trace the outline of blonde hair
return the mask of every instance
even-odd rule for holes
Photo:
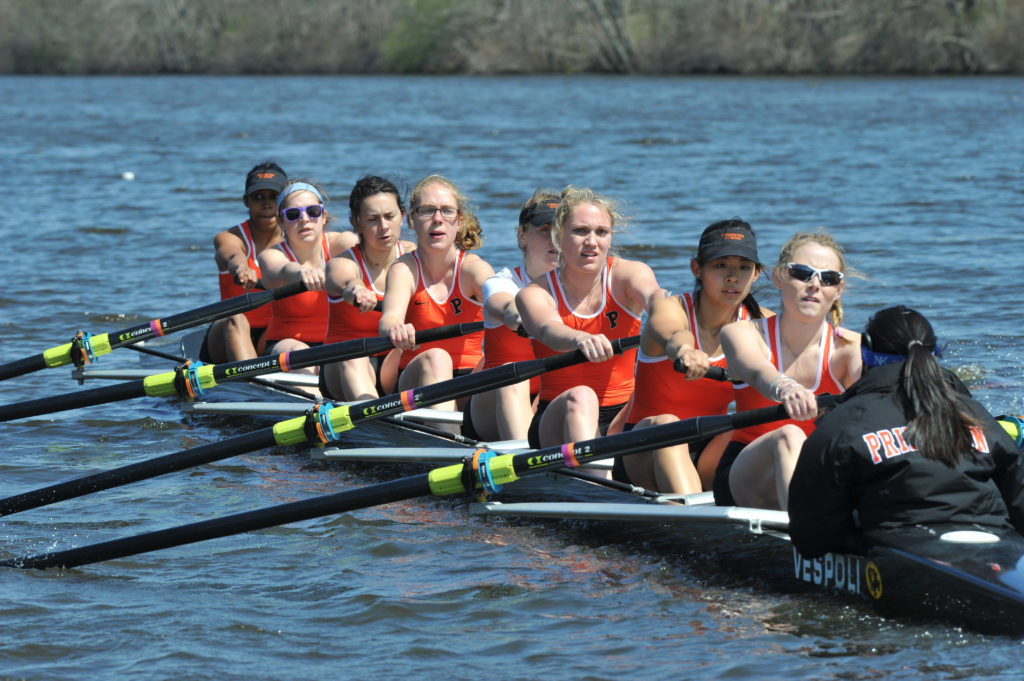
[[[839,262],[839,271],[846,276],[854,274],[848,267],[843,249],[828,232],[822,229],[815,231],[801,231],[792,236],[783,246],[779,254],[778,260],[773,269],[773,274],[781,279],[788,276],[786,268],[788,263],[793,261],[795,251],[806,244],[816,244],[829,249],[835,253]],[[836,297],[829,311],[829,321],[834,326],[838,326],[842,320],[843,314],[841,298]]]
[[[562,261],[561,240],[565,224],[571,211],[577,206],[586,204],[593,205],[605,211],[609,217],[613,233],[619,231],[614,228],[624,222],[624,217],[619,210],[617,202],[610,198],[597,194],[588,188],[569,185],[562,189],[560,194],[559,203],[552,226],[551,235],[552,241],[559,254],[559,260]]]
[[[460,217],[459,229],[455,238],[455,245],[462,250],[470,250],[478,248],[482,245],[482,228],[469,202],[453,182],[441,175],[435,174],[426,177],[419,181],[410,193],[409,204],[410,216],[420,203],[421,197],[428,186],[435,184],[439,184],[449,189],[457,201]]]

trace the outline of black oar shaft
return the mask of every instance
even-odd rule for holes
[[[48,368],[43,353],[39,354],[10,362],[0,365],[0,380],[11,378]]]
[[[249,292],[235,297],[161,319],[157,319],[118,331],[93,337],[98,344],[96,351],[97,356],[121,347],[189,328],[251,310],[278,299],[301,293],[306,290],[303,282],[295,282],[270,290]],[[61,366],[72,363],[73,344],[66,344],[48,350],[43,353],[0,365],[0,381],[51,367]]]
[[[393,345],[388,337],[373,337],[315,347],[275,356],[264,356],[249,360],[201,367],[199,371],[207,371],[214,380],[214,385],[224,382],[244,379],[273,372],[284,371],[376,354],[391,349]],[[59,395],[0,406],[0,422],[147,396],[171,396],[176,394],[175,372],[164,372],[139,381],[129,382],[133,388],[113,386]],[[447,326],[423,331],[419,335],[424,343],[482,331],[483,322],[475,322]],[[136,385],[141,386],[140,390],[134,389]]]
[[[248,311],[282,298],[298,294],[306,290],[305,285],[300,281],[268,290],[256,290],[185,312],[137,325],[112,334],[110,344],[112,349],[144,340],[190,328]]]
[[[428,476],[424,474],[338,493],[223,517],[63,551],[0,561],[1,567],[36,568],[69,568],[227,536],[359,509],[429,495],[430,487]]]
[[[83,391],[75,392],[0,406],[0,422],[8,421],[35,416],[141,397],[146,395],[144,380],[135,380]]]
[[[159,475],[210,463],[275,445],[274,431],[272,427],[263,429],[227,440],[216,442],[160,457],[78,478],[28,492],[0,499],[0,515],[8,515],[153,477]]]
[[[455,465],[433,470],[429,473],[306,500],[261,509],[58,552],[28,556],[0,561],[0,567],[39,568],[59,567],[68,568],[266,528],[403,500],[420,496],[464,493],[465,465]],[[508,468],[514,469],[513,479],[586,460],[596,460],[703,438],[732,429],[750,426],[785,418],[786,410],[780,405],[732,415],[701,417],[567,445],[553,447],[513,456],[502,455],[510,459]],[[833,396],[818,397],[820,406],[832,401]]]

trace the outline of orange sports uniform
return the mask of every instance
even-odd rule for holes
[[[634,386],[634,368],[637,351],[632,349],[607,361],[598,363],[586,362],[541,375],[540,400],[547,402],[553,401],[562,392],[579,385],[586,385],[594,389],[602,407],[622,404],[628,401]],[[546,274],[549,288],[556,302],[558,315],[566,326],[592,334],[603,334],[610,340],[638,335],[642,327],[641,316],[635,314],[616,300],[612,291],[613,257],[608,257],[602,276],[603,304],[598,312],[586,317],[577,315],[567,303],[555,270]],[[532,346],[537,359],[559,354],[534,339]]]
[[[221,300],[224,300],[246,294],[248,290],[236,283],[232,274],[222,270],[219,274],[219,284]],[[270,304],[266,304],[244,313],[248,320],[251,327],[255,329],[265,328],[269,325],[272,313]],[[241,232],[247,248],[247,266],[259,275],[260,271],[256,258],[256,251],[247,220],[237,226]]]
[[[822,335],[819,346],[819,364],[815,384],[810,389],[817,395],[828,393],[839,394],[845,390],[842,384],[832,375],[830,364],[833,348],[834,327],[826,322],[826,328]],[[748,444],[761,435],[777,429],[786,424],[795,424],[809,434],[813,431],[815,424],[813,420],[800,421],[789,419],[750,427],[734,431],[731,441]],[[778,403],[768,399],[747,383],[734,387],[737,412],[769,406],[776,406]],[[773,318],[762,319],[763,330],[767,338],[772,361],[781,373],[781,352],[779,348],[780,327],[781,315]]]
[[[460,277],[465,251],[459,250],[452,285],[446,297],[439,301],[434,299],[424,285],[424,278],[418,253],[414,251],[412,255],[416,262],[417,270],[417,287],[408,305],[405,321],[419,331],[455,324],[483,321],[483,307],[481,303],[471,299],[462,292]],[[482,340],[480,332],[420,345],[417,350],[403,352],[399,363],[400,369],[406,368],[413,358],[428,349],[435,348],[443,349],[452,357],[454,370],[471,370],[476,368],[482,357]]]
[[[628,423],[635,424],[645,418],[662,414],[672,414],[681,419],[704,415],[725,415],[734,397],[732,383],[702,378],[696,381],[687,381],[684,375],[674,371],[672,363],[667,357],[653,357],[645,355],[641,349],[638,353],[635,376],[636,380],[632,406],[627,419]],[[685,293],[680,296],[698,350],[705,350],[700,346],[699,329],[692,294]],[[726,367],[725,354],[709,357],[709,363],[713,366]],[[746,307],[741,305],[736,320],[749,320],[749,312]]]
[[[485,317],[485,324],[483,340],[484,363],[482,369],[489,369],[509,363],[536,359],[530,339],[522,336],[502,323],[490,327]],[[525,287],[530,281],[523,266],[518,266],[511,270],[520,287]],[[540,377],[536,376],[530,379],[530,393],[535,394],[539,391]]]
[[[281,299],[273,301],[271,305],[273,312],[271,321],[267,329],[266,336],[268,345],[276,341],[291,338],[308,343],[322,343],[327,331],[328,303],[326,290],[305,292]],[[293,262],[297,262],[297,258],[285,241],[273,246],[279,249]],[[330,258],[329,242],[326,233],[322,237],[322,256],[325,264]]]
[[[375,337],[379,335],[379,323],[382,312],[374,310],[363,312],[357,307],[346,302],[341,298],[328,297],[329,309],[326,335],[322,342],[327,344],[368,337]],[[361,272],[363,285],[375,294],[378,301],[383,299],[384,293],[376,288],[363,256],[361,246],[357,244],[348,251],[356,262]],[[397,246],[397,257],[404,253],[400,240]]]

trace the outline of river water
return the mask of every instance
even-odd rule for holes
[[[616,241],[622,254],[650,262],[664,287],[678,291],[693,286],[687,265],[701,230],[712,221],[740,215],[758,230],[763,260],[773,262],[781,244],[797,229],[828,228],[861,273],[844,294],[848,326],[859,330],[873,310],[901,302],[926,312],[946,345],[946,358],[993,413],[1023,412],[1019,279],[1024,242],[1023,78],[951,79],[244,77],[0,78],[0,170],[9,187],[0,232],[11,249],[0,252],[0,361],[10,361],[64,342],[78,329],[109,332],[216,300],[212,235],[246,217],[240,198],[248,168],[266,158],[325,184],[342,225],[353,180],[372,171],[413,182],[435,171],[455,179],[475,203],[486,234],[482,255],[496,266],[515,261],[513,228],[520,203],[537,186],[586,185],[622,200],[631,223]],[[470,517],[462,500],[419,500],[74,569],[0,572],[0,678],[293,679],[327,678],[678,679],[906,679],[1019,678],[1020,642],[936,624],[882,618],[860,603],[766,585],[741,565],[721,566],[695,551],[658,551],[561,526],[497,522]],[[274,449],[0,519],[3,558],[77,546],[361,485],[372,479],[367,472],[311,463],[300,453]],[[244,419],[185,417],[174,402],[147,399],[1,424],[0,497],[220,439],[254,427]],[[65,367],[0,382],[0,404],[79,389]],[[168,370],[169,364],[122,349],[101,359],[101,367]],[[758,294],[771,307],[776,299],[766,287]],[[382,445],[381,434],[359,436]]]

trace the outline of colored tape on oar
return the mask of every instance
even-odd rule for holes
[[[485,498],[498,493],[502,488],[501,484],[496,483],[491,472],[491,460],[499,454],[485,448],[476,450],[471,458],[464,460],[461,476],[462,484],[467,493],[473,494],[476,487],[476,482],[480,483],[482,490],[480,498]]]
[[[311,424],[316,435],[322,444],[335,441],[339,437],[332,426],[330,416],[330,410],[334,408],[333,404],[329,402],[322,402],[315,405],[309,413]]]
[[[92,334],[88,332],[79,331],[72,340],[70,356],[75,367],[80,369],[85,365],[95,362],[97,359],[93,349],[91,340]]]
[[[186,362],[185,364],[175,368],[174,386],[180,396],[185,399],[194,400],[201,396],[204,392],[199,375],[199,371],[200,367],[205,366],[203,362],[197,360]]]

